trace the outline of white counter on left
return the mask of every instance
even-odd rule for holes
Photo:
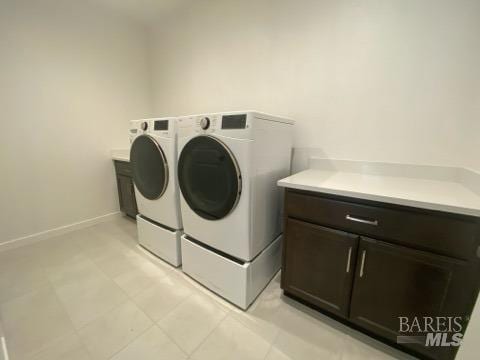
[[[129,156],[130,150],[128,149],[112,149],[111,152],[111,156],[113,160],[124,161],[129,162]]]

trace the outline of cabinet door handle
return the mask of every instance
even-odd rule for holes
[[[362,253],[362,257],[360,271],[360,278],[362,278],[364,274],[364,266],[365,262],[366,250],[363,250]]]
[[[346,269],[346,273],[349,273],[350,271],[351,257],[352,251],[352,247],[350,247],[348,253],[347,264]]]
[[[369,220],[356,217],[352,216],[348,214],[345,218],[350,221],[357,222],[370,225],[377,226],[378,224],[378,220]]]

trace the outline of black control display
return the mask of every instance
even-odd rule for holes
[[[168,120],[156,120],[154,123],[154,130],[158,130],[160,131],[164,130],[168,130]]]
[[[246,123],[247,115],[245,114],[241,114],[239,115],[228,115],[222,116],[222,129],[245,129],[246,127]]]

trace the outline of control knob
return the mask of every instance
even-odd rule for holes
[[[200,120],[200,127],[204,130],[208,129],[210,125],[210,119],[207,117],[205,117]]]

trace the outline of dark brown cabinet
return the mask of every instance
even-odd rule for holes
[[[286,251],[288,255],[285,260],[285,266],[290,271],[285,272],[285,289],[293,294],[304,298],[314,304],[338,315],[346,317],[351,293],[351,286],[355,269],[355,261],[357,250],[358,236],[292,219],[287,219],[287,234],[288,240]]]
[[[357,324],[368,330],[385,337],[394,342],[400,334],[399,330],[399,317],[406,317],[410,319],[417,317],[455,317],[460,316],[464,318],[469,307],[468,300],[472,295],[465,296],[464,289],[464,280],[468,278],[469,267],[467,262],[394,245],[366,238],[361,238],[358,254],[359,258],[351,303],[350,319]],[[429,353],[433,350],[426,351],[423,346],[409,345],[422,353]],[[444,348],[442,352],[447,352],[452,349]],[[416,335],[423,337],[421,333]]]
[[[401,333],[399,317],[406,317],[411,321],[416,317],[421,320],[427,317],[461,317],[463,334],[478,294],[480,262],[475,252],[479,245],[480,223],[477,218],[436,212],[354,199],[287,189],[285,204],[285,230],[282,272],[282,288],[287,295],[292,296],[340,318],[346,323],[416,355],[434,359],[454,359],[458,347],[425,347],[425,333]],[[397,336],[418,336],[414,342],[397,345]]]
[[[130,217],[135,218],[138,213],[131,170],[130,163],[116,160],[115,165],[116,176],[118,192],[120,208],[121,211]]]

